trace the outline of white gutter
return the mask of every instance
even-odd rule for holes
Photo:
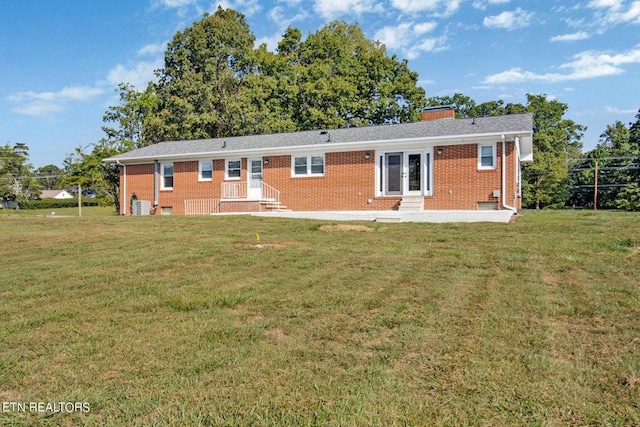
[[[127,165],[126,164],[122,164],[119,160],[116,160],[116,164],[119,166],[123,167],[123,193],[121,196],[121,201],[120,205],[121,215],[126,215],[126,176],[126,169]]]
[[[506,147],[505,136],[503,133],[502,138],[502,159],[501,164],[502,186],[502,207],[511,210],[515,213],[517,213],[517,208],[513,207],[506,204],[506,162],[505,164],[506,156],[505,151]]]

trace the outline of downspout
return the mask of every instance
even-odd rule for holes
[[[153,182],[154,198],[154,202],[153,204],[154,208],[157,207],[158,203],[159,196],[158,183],[159,177],[158,179],[159,173],[159,164],[158,160],[154,160],[154,177]]]
[[[506,204],[506,157],[506,141],[504,133],[502,136],[502,159],[501,163],[502,183],[502,206],[507,209],[512,210],[514,214],[517,213],[517,208],[513,207]]]
[[[520,199],[520,205],[522,205],[522,176],[520,160],[520,137],[516,137],[514,142],[516,150],[515,164],[516,170],[516,178],[518,185],[518,196]]]
[[[126,199],[127,201],[126,193],[127,195],[126,186],[126,164],[122,164],[119,160],[116,160],[116,164],[117,164],[123,168],[123,191],[121,197],[121,201],[120,205],[121,215],[126,215]]]

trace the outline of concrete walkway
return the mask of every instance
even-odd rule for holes
[[[442,223],[465,222],[489,222],[508,223],[514,213],[509,210],[502,210],[490,211],[485,211],[304,211],[282,212],[267,212],[253,213],[252,216],[267,217],[298,218],[323,220],[340,221],[366,221],[389,222],[421,222]]]

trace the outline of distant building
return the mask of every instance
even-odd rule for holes
[[[42,199],[71,199],[75,197],[69,193],[65,190],[43,190],[40,195],[41,200]]]

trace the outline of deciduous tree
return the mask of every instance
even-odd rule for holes
[[[29,147],[23,143],[16,143],[12,146],[8,143],[0,147],[0,196],[4,199],[19,201],[23,199],[38,198],[40,191],[40,185],[32,176],[33,168],[29,161]]]

